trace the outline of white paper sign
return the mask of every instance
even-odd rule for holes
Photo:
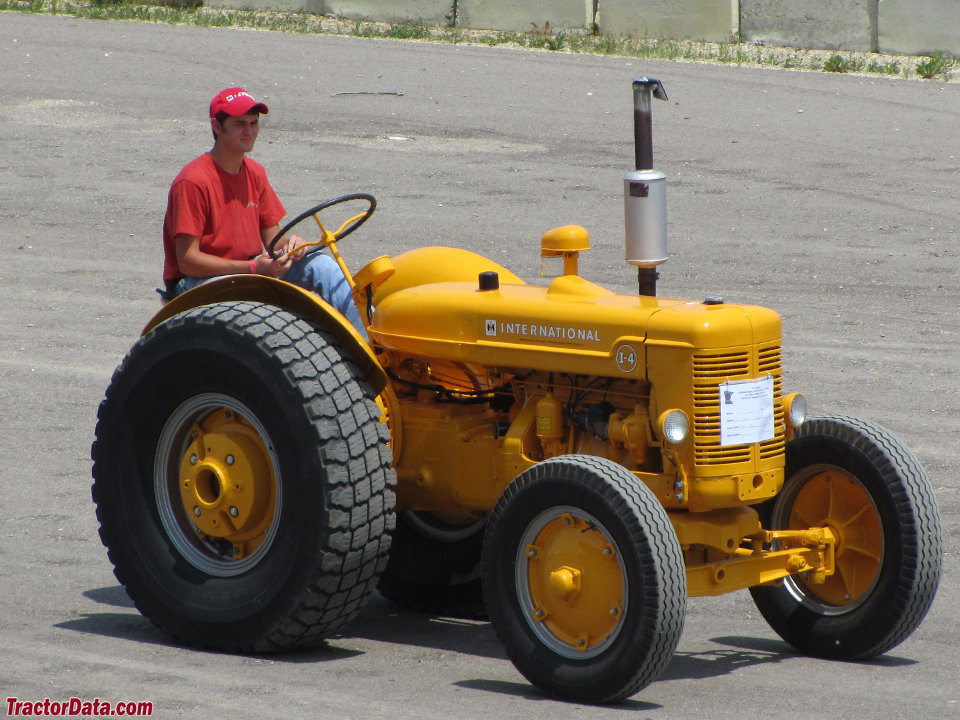
[[[740,381],[719,384],[720,397],[721,446],[741,445],[766,441],[774,437],[774,387],[773,378],[769,376],[758,380]]]

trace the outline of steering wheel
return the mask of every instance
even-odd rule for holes
[[[267,251],[270,257],[275,260],[278,256],[275,249],[278,242],[283,237],[294,227],[307,218],[312,216],[321,231],[321,240],[304,243],[299,249],[317,248],[311,252],[331,246],[357,229],[374,213],[377,204],[376,200],[372,195],[363,193],[356,193],[337,198],[318,205],[302,213],[287,223],[268,244]],[[332,232],[325,228],[318,216],[320,212],[333,206],[353,201],[366,201],[367,209],[345,221],[336,232]],[[312,254],[309,252],[304,255]]]

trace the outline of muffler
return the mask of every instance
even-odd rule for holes
[[[657,79],[642,77],[633,80],[634,110],[635,170],[624,176],[625,249],[625,258],[627,262],[638,267],[639,295],[655,296],[658,274],[657,267],[668,259],[666,225],[666,175],[653,168],[652,121],[651,107],[653,98],[668,100],[661,82]]]

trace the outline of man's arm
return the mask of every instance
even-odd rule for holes
[[[199,246],[200,242],[199,237],[179,233],[175,238],[177,260],[181,273],[186,276],[213,277],[224,275],[254,273],[276,277],[283,275],[289,267],[291,260],[291,255],[284,255],[273,261],[266,252],[262,253],[252,260],[239,260],[219,257],[202,251]]]

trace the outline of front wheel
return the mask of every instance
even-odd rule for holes
[[[651,491],[625,468],[605,459],[571,454],[547,460],[525,471],[505,490],[488,522],[483,551],[483,579],[489,614],[497,634],[516,667],[533,685],[558,698],[587,703],[615,703],[631,696],[657,678],[669,663],[681,635],[685,612],[686,578],[681,550],[668,516]]]
[[[832,659],[863,660],[882,654],[905,639],[920,623],[933,601],[940,578],[942,555],[940,521],[933,493],[923,469],[909,450],[887,430],[862,420],[838,416],[808,419],[786,448],[786,481],[780,494],[760,506],[761,521],[770,529],[829,528],[837,539],[835,572],[818,585],[802,574],[788,577],[779,585],[750,588],[759,611],[780,636],[803,653]]]

